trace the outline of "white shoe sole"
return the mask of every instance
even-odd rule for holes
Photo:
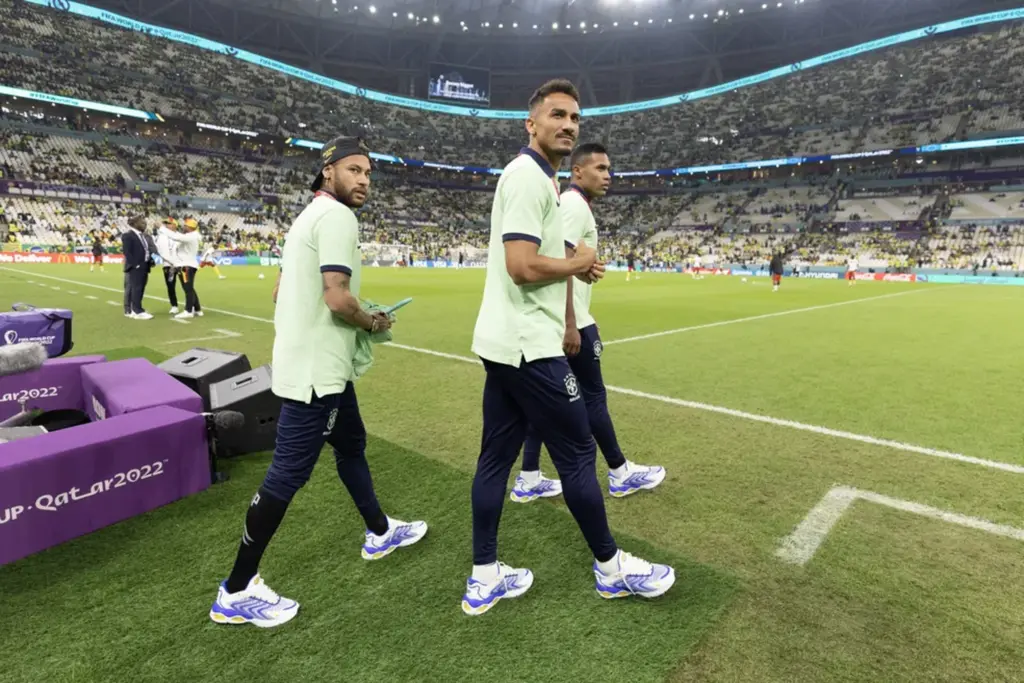
[[[659,597],[663,595],[671,589],[675,582],[676,578],[674,569],[671,569],[670,575],[663,580],[663,584],[654,590],[641,593],[634,593],[627,591],[620,591],[615,593],[611,593],[606,591],[596,590],[599,596],[605,599],[615,599],[636,596],[642,597],[646,599],[651,599]]]
[[[282,625],[293,619],[298,614],[299,606],[297,603],[294,609],[284,612],[278,617],[272,620],[255,620],[240,616],[232,617],[227,617],[211,610],[209,616],[214,623],[225,625],[238,625],[251,624],[259,628],[270,628]]]
[[[544,498],[551,498],[563,495],[560,489],[556,491],[549,491],[539,494],[532,493],[522,494],[519,493],[514,490],[510,493],[510,500],[519,503],[527,503]]]

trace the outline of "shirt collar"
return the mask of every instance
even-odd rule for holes
[[[557,174],[550,164],[547,159],[531,148],[527,147],[522,147],[520,153],[530,156],[547,176],[552,178]]]
[[[572,182],[569,187],[570,190],[573,190],[580,194],[587,202],[589,204],[591,203],[592,199],[588,192],[580,186]]]

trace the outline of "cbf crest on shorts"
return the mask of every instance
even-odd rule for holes
[[[595,357],[599,359],[603,352],[603,343],[599,340],[595,340],[593,347],[593,352]]]
[[[579,390],[577,380],[574,374],[571,372],[566,375],[564,380],[565,386],[571,402],[576,401],[579,397]]]
[[[327,423],[326,430],[323,435],[330,435],[333,431],[336,421],[338,414],[338,409],[336,408],[331,410]]]

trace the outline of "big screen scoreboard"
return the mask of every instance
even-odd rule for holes
[[[472,106],[490,106],[490,72],[484,69],[435,63],[430,65],[428,84],[428,98],[432,100],[458,102]]]

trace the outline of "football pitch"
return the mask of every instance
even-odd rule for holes
[[[439,681],[751,681],[1024,681],[1024,446],[1023,288],[803,280],[787,279],[775,294],[766,279],[649,274],[634,283],[613,272],[593,292],[611,412],[627,458],[667,467],[668,479],[656,490],[605,502],[620,546],[652,561],[673,563],[679,577],[673,590],[659,600],[601,600],[594,591],[589,552],[561,500],[504,506],[499,558],[536,572],[532,591],[480,617],[465,617],[458,606],[471,563],[469,491],[479,444],[483,371],[469,351],[484,271],[365,269],[362,295],[382,304],[415,297],[398,315],[393,346],[376,348],[376,364],[356,385],[369,436],[367,453],[384,510],[395,517],[425,519],[432,527],[424,542],[371,564],[359,558],[363,527],[327,456],[295,500],[260,569],[270,586],[303,604],[297,619],[273,631],[213,625],[206,613],[236,553],[245,508],[267,469],[269,453],[231,460],[229,481],[184,500],[0,569],[0,681]],[[160,360],[197,346],[245,352],[254,365],[270,362],[273,269],[225,268],[225,281],[203,271],[196,282],[207,316],[184,322],[171,321],[159,278],[151,278],[146,305],[156,318],[139,322],[122,317],[121,272],[115,265],[102,274],[77,265],[0,266],[0,309],[16,302],[73,309],[75,352]]]

